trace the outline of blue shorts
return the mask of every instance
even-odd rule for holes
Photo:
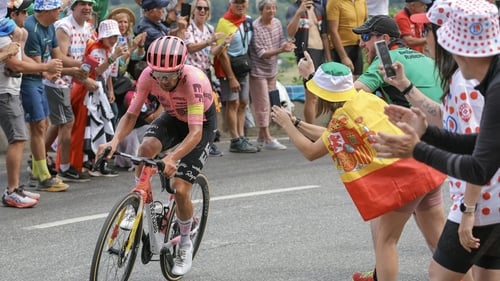
[[[22,84],[20,93],[21,93],[22,104],[25,112],[25,122],[31,123],[36,122],[43,120],[49,116],[49,108],[48,103],[47,96],[45,92],[44,86],[41,82],[40,85],[26,85]]]

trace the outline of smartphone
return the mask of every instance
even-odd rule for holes
[[[275,105],[281,107],[281,103],[279,94],[279,90],[272,90],[274,91],[269,91],[269,97],[271,108]]]
[[[191,12],[191,4],[187,3],[182,3],[181,6],[181,12],[180,16],[183,17],[187,16],[188,20],[189,20]]]
[[[383,65],[386,75],[389,78],[397,76],[395,70],[392,66],[392,62],[387,44],[385,40],[379,40],[381,41],[376,41],[375,44],[376,51],[382,65]]]

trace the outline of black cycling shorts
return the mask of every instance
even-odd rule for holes
[[[432,258],[440,265],[452,271],[463,273],[467,272],[473,264],[472,260],[480,248],[474,250],[470,253],[465,250],[461,245],[459,241],[458,230],[459,224],[447,220],[443,231],[441,235],[435,252]],[[495,240],[490,247],[486,250],[485,254],[478,258],[474,264],[483,268],[496,270],[500,269],[500,240],[498,235],[491,237]],[[478,226],[473,228],[473,236],[479,238],[481,245],[484,245],[493,232],[493,229],[499,224],[492,224],[494,225]]]
[[[217,124],[217,117],[214,103],[204,114],[206,119],[203,124],[202,139],[193,150],[181,159],[175,176],[189,182],[194,183],[195,179],[202,169],[208,157],[209,148],[214,138]],[[144,136],[147,137],[153,137],[159,140],[162,145],[162,151],[168,150],[183,141],[189,131],[188,124],[165,112],[163,112],[158,118],[153,121]]]

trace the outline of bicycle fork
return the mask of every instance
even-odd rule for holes
[[[120,224],[125,217],[126,209],[122,210],[119,215],[118,219],[113,227],[113,231],[108,241],[107,246],[107,253],[114,254],[118,256],[122,262],[122,265],[127,260],[131,250],[134,245],[135,238],[137,234],[138,228],[140,221],[141,220],[137,218],[141,218],[143,211],[143,203],[141,199],[138,209],[138,211],[134,220],[132,227],[128,236],[127,242],[123,249],[117,249],[113,247],[116,238],[122,230],[120,228]]]

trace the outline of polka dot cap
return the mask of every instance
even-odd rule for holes
[[[438,42],[443,48],[453,54],[469,57],[486,57],[495,55],[500,53],[500,32],[498,14],[498,10],[496,6],[484,0],[454,0],[450,6],[449,14],[449,18],[437,32]]]

